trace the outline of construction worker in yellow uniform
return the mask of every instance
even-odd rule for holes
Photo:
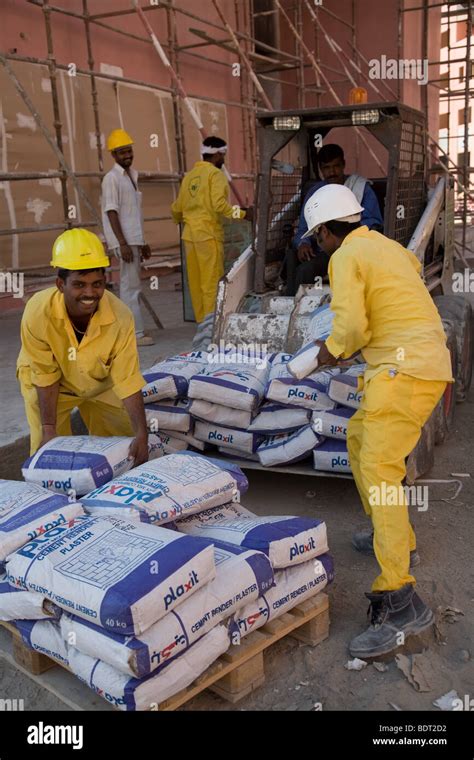
[[[229,204],[229,184],[221,168],[224,164],[227,143],[219,137],[209,137],[204,139],[201,149],[202,160],[196,162],[192,170],[184,176],[177,199],[171,206],[174,223],[184,223],[182,238],[184,242],[190,293],[195,319],[198,324],[202,322],[206,316],[214,312],[219,279],[224,275],[224,255],[222,217],[251,220],[251,215],[245,210]]]
[[[26,305],[21,324],[21,349],[17,362],[17,372],[30,430],[30,454],[55,437],[71,435],[70,411],[77,407],[90,435],[102,436],[134,436],[129,453],[136,466],[148,460],[148,438],[142,392],[145,382],[140,372],[133,317],[129,308],[105,288],[105,268],[110,265],[99,237],[85,229],[70,229],[61,234],[54,242],[51,265],[57,269],[56,285],[34,294]]]
[[[419,562],[415,534],[409,520],[407,500],[403,485],[406,474],[405,461],[419,440],[422,428],[442,396],[448,383],[453,381],[451,361],[440,316],[420,276],[421,265],[414,254],[396,242],[359,224],[362,209],[353,193],[346,186],[328,185],[315,192],[304,208],[309,235],[314,235],[319,246],[330,256],[329,275],[332,294],[331,309],[334,315],[331,333],[325,342],[319,340],[318,366],[332,365],[361,351],[367,367],[358,387],[363,393],[361,405],[348,423],[348,449],[350,465],[365,512],[372,520],[372,530],[355,534],[352,545],[361,552],[376,556],[380,569],[370,594],[371,624],[367,630],[350,642],[350,654],[361,659],[379,656],[402,644],[404,635],[421,633],[433,623],[435,617],[415,591],[415,578],[410,570]]]

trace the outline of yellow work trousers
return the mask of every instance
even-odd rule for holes
[[[365,383],[361,407],[350,420],[348,426],[348,448],[350,464],[357,488],[365,511],[371,518],[374,530],[374,550],[381,572],[373,583],[372,591],[383,591],[396,590],[408,583],[414,584],[415,580],[409,571],[409,554],[416,546],[416,538],[409,520],[407,501],[401,484],[406,474],[405,459],[415,447],[421,434],[421,428],[428,419],[445,390],[446,382],[422,380],[390,370],[383,370]]]
[[[214,238],[204,241],[196,242],[184,241],[186,254],[186,259],[189,287],[196,323],[202,322],[207,315],[215,310],[215,304],[219,279],[224,275],[224,250],[222,242]]]
[[[71,435],[71,413],[74,408],[78,408],[90,435],[105,436],[133,436],[134,432],[128,415],[121,401],[110,389],[96,397],[84,399],[64,391],[60,389],[57,406],[57,436],[64,436]],[[40,413],[36,388],[29,382],[29,369],[19,371],[19,376],[21,391],[24,401],[27,420],[30,428],[30,456],[38,450],[42,437],[42,429]]]

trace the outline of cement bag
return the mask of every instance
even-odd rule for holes
[[[351,473],[346,441],[327,438],[321,445],[314,449],[313,456],[313,469],[318,470],[332,472]]]
[[[257,408],[263,397],[269,369],[268,363],[265,359],[251,364],[244,356],[242,361],[226,362],[216,366],[211,364],[193,377],[189,384],[189,397],[195,399],[203,399],[210,402],[247,411],[252,411]]]
[[[239,450],[231,447],[219,446],[218,449],[219,453],[232,458],[243,459],[259,462],[258,454]]]
[[[215,626],[229,617],[244,604],[256,599],[273,585],[273,571],[269,559],[262,553],[216,542],[214,550],[217,577],[140,635],[127,637],[107,631],[73,616],[64,615],[60,626],[63,638],[83,653],[101,660],[131,676],[142,678],[179,655]]]
[[[224,448],[229,447],[245,452],[254,453],[262,440],[262,436],[254,433],[204,422],[198,421],[195,423],[194,434],[197,438],[209,443],[220,446]]]
[[[288,370],[291,376],[300,380],[315,372],[318,368],[319,363],[318,359],[320,350],[320,346],[311,341],[298,351],[288,363]]]
[[[163,399],[168,399],[187,396],[188,384],[191,377],[202,369],[208,362],[207,351],[195,351],[174,356],[156,364],[142,373],[147,384],[142,390],[145,405]]]
[[[260,517],[248,511],[239,504],[231,504],[221,508],[214,508],[176,522],[178,530],[191,535],[205,537],[213,541],[223,541],[265,553],[269,558],[274,568],[279,568],[301,563],[328,551],[326,526],[323,521],[311,518],[290,516],[268,516]]]
[[[330,304],[326,304],[315,309],[311,316],[310,323],[309,334],[313,340],[326,340],[330,335],[334,318],[334,313],[331,311]]]
[[[217,625],[191,647],[158,671],[143,679],[132,678],[100,660],[88,656],[69,646],[69,664],[72,671],[76,676],[94,691],[115,706],[124,711],[136,711],[159,710],[159,704],[188,686],[229,648],[229,637],[225,625]]]
[[[188,448],[190,446],[199,450],[203,451],[210,447],[203,442],[195,438],[195,436],[190,432],[185,433],[180,431],[176,431],[160,430],[159,436],[161,437],[168,434],[173,438],[184,442],[188,445],[184,448]],[[169,453],[174,453],[172,452],[166,452]]]
[[[189,444],[185,441],[175,437],[174,435],[166,433],[160,429],[159,435],[163,448],[165,454],[170,454],[177,453],[181,451],[187,450]]]
[[[242,429],[246,429],[250,424],[252,420],[252,414],[251,412],[224,406],[206,401],[201,399],[195,399],[191,401],[190,408],[191,415],[196,419],[221,425]]]
[[[314,596],[323,590],[334,578],[333,562],[330,554],[324,554],[315,559],[280,571],[275,574],[275,586],[255,602],[251,602],[239,610],[229,630],[234,641],[233,633],[238,633],[242,637],[261,627],[271,620],[280,616],[298,604]]]
[[[257,450],[260,463],[264,466],[273,466],[284,463],[288,464],[300,461],[310,456],[313,449],[319,444],[321,440],[313,430],[310,424],[292,433],[269,436],[260,445]]]
[[[153,432],[157,432],[163,428],[170,431],[174,431],[189,432],[191,425],[191,419],[189,407],[189,403],[187,399],[176,399],[172,400],[164,400],[158,403],[147,404],[145,407],[146,420],[148,429]]]
[[[58,619],[62,611],[49,600],[40,594],[19,589],[13,587],[8,583],[6,574],[0,574],[0,621]]]
[[[340,373],[340,369],[335,368],[319,371],[300,381],[291,376],[286,363],[280,362],[272,365],[269,376],[269,381],[266,388],[266,399],[285,405],[301,407],[311,410],[332,408],[336,405],[329,397],[328,392],[329,384],[332,378]]]
[[[312,414],[312,427],[315,433],[330,438],[345,440],[347,439],[347,426],[350,419],[356,411],[353,409],[340,407],[332,410],[320,411],[314,411]]]
[[[8,555],[27,542],[55,527],[67,525],[69,520],[84,513],[81,504],[70,502],[64,495],[54,494],[38,485],[6,480],[0,480],[0,571]]]
[[[75,497],[84,495],[91,490],[108,482],[117,476],[133,468],[133,460],[129,459],[129,448],[134,437],[105,437],[82,435],[74,436],[56,437],[44,445],[31,457],[23,463],[22,472],[25,481],[38,484],[50,490]],[[150,460],[164,455],[160,439],[156,436],[150,434],[148,444]]]
[[[268,435],[279,433],[291,432],[308,424],[310,417],[310,411],[302,408],[291,408],[277,403],[269,402],[265,402],[260,408],[256,416],[248,427],[248,431]]]
[[[215,576],[213,549],[209,541],[203,540],[183,541],[181,534],[169,530],[113,518],[83,516],[74,519],[72,527],[55,527],[8,557],[7,567],[8,579],[11,585],[45,595],[61,608],[105,628],[125,634],[140,633]]]
[[[60,629],[57,623],[47,621],[17,620],[14,625],[20,633],[23,643],[28,647],[51,658],[59,664],[67,667],[69,663],[68,648],[61,635]]]
[[[363,392],[357,390],[358,386],[358,378],[365,372],[366,364],[359,364],[351,367],[338,376],[332,379],[329,388],[329,395],[332,400],[338,403],[351,408],[358,409],[361,403]]]
[[[132,519],[157,525],[172,521],[178,516],[188,514],[238,498],[239,493],[244,493],[248,487],[247,479],[240,469],[230,461],[216,460],[188,451],[166,456],[160,459],[145,463],[107,485],[93,491],[80,500],[87,512],[97,515],[113,515],[127,519]]]

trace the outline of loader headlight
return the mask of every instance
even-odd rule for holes
[[[358,125],[375,124],[379,122],[380,117],[380,113],[378,109],[368,109],[370,110],[352,111],[352,125]]]
[[[273,128],[278,131],[291,130],[299,130],[301,125],[301,120],[299,116],[289,116],[285,117],[273,117]]]

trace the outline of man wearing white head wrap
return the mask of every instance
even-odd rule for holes
[[[248,213],[243,209],[237,209],[229,203],[229,185],[224,173],[220,170],[224,163],[227,145],[223,139],[213,136],[205,138],[201,147],[201,160],[196,162],[192,170],[186,174],[181,185],[178,197],[171,207],[173,220],[184,225],[182,236],[185,248],[187,269],[191,298],[196,322],[201,323],[207,315],[214,311],[219,279],[224,275],[224,260],[222,216],[229,218],[249,219]]]

